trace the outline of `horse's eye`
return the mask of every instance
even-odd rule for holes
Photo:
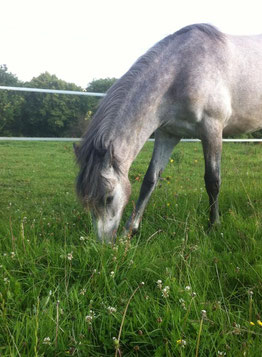
[[[106,205],[110,205],[111,204],[113,200],[113,196],[108,196],[106,199]]]

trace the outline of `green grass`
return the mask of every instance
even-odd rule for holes
[[[116,246],[101,245],[95,241],[89,215],[85,213],[75,197],[74,182],[77,171],[74,161],[71,143],[0,142],[0,314],[0,356],[156,356],[219,356],[219,351],[229,356],[261,356],[262,328],[256,320],[262,320],[262,187],[261,183],[262,165],[262,146],[257,144],[224,144],[222,166],[222,185],[220,197],[221,225],[207,235],[208,202],[203,179],[203,162],[201,145],[197,143],[182,143],[176,149],[159,185],[153,195],[144,216],[139,233],[131,240],[118,239]],[[130,170],[130,178],[133,190],[132,197],[124,215],[123,222],[130,213],[151,155],[152,143],[147,143]],[[162,286],[156,283],[162,279]]]

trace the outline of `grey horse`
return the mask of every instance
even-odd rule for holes
[[[84,205],[90,208],[98,237],[103,241],[108,242],[114,240],[124,208],[130,196],[131,186],[128,177],[129,168],[148,138],[155,132],[155,141],[153,155],[142,184],[139,198],[134,211],[126,225],[126,231],[132,233],[137,231],[145,208],[162,172],[167,164],[172,151],[182,137],[195,137],[202,141],[205,163],[205,185],[209,197],[211,225],[219,221],[218,195],[221,181],[220,174],[220,166],[223,136],[250,132],[262,128],[262,36],[233,36],[224,34],[211,25],[205,24],[195,24],[184,28],[163,39],[137,60],[133,66],[108,90],[82,139],[80,146],[75,149],[80,170],[77,179],[77,192]]]

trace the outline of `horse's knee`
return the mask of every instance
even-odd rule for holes
[[[157,183],[159,179],[161,172],[155,171],[150,166],[143,180],[142,187],[144,187],[148,190],[150,190],[154,188],[154,187]]]
[[[208,194],[213,195],[211,196],[216,197],[219,193],[220,186],[221,182],[219,173],[215,172],[209,172],[204,175],[205,183]]]
[[[146,186],[147,188],[151,188],[155,185],[157,180],[156,179],[154,176],[155,175],[146,175],[144,178],[143,182],[143,186]]]

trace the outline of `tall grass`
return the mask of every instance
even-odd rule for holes
[[[95,241],[90,219],[76,200],[74,189],[74,180],[77,170],[74,162],[71,144],[57,143],[13,143],[1,142],[0,147],[1,158],[0,173],[0,356],[222,356],[261,356],[262,321],[262,241],[261,237],[262,197],[261,177],[262,146],[251,144],[224,144],[222,171],[223,181],[220,198],[221,226],[208,233],[206,229],[208,214],[208,202],[204,187],[202,150],[200,144],[180,144],[175,151],[146,211],[138,234],[131,240],[118,237],[116,245],[101,245]],[[123,220],[130,214],[152,151],[152,142],[147,144],[130,170],[133,192]]]

